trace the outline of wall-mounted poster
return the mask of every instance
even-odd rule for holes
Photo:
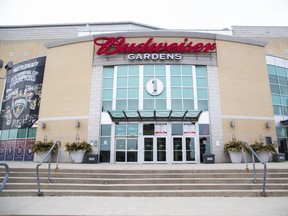
[[[184,123],[183,126],[183,131],[184,135],[194,135],[195,133],[195,125],[191,123]]]
[[[165,123],[156,123],[155,126],[155,135],[167,134],[167,124]]]
[[[46,57],[41,57],[32,59],[13,65],[12,69],[8,70],[6,75],[6,79],[4,92],[3,97],[1,110],[0,125],[0,130],[22,128],[31,128],[36,121],[38,120],[39,108],[41,97],[41,93]]]

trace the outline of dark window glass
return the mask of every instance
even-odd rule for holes
[[[143,127],[143,135],[154,135],[154,124],[144,124]]]
[[[210,124],[199,124],[199,135],[209,135],[210,134],[209,125]]]
[[[172,124],[172,135],[183,135],[183,124]]]

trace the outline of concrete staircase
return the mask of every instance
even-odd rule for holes
[[[198,170],[193,169],[189,170],[130,170],[106,170],[78,169],[67,169],[51,170],[51,183],[47,184],[47,169],[40,169],[41,187],[41,192],[46,196],[120,196],[151,197],[207,197],[211,196],[228,197],[259,197],[262,191],[263,170],[257,170],[257,184],[253,184],[253,173],[252,169],[248,174],[245,170],[234,169],[220,170],[222,169]],[[0,195],[1,196],[37,196],[37,185],[35,169],[29,168],[11,168],[7,185]],[[267,176],[267,189],[266,187],[267,196],[288,196],[288,169],[268,169]],[[4,169],[0,169],[0,182],[4,174]]]

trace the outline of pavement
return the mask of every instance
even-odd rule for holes
[[[66,216],[74,215],[88,216],[92,215],[97,216],[188,216],[255,216],[288,216],[288,197],[68,197],[0,197],[0,215],[9,215],[13,216],[28,215],[38,216],[42,215],[51,216],[51,215]],[[80,169],[176,169],[241,169],[245,169],[245,164],[234,164],[229,163],[225,164],[208,164],[150,165],[130,165],[108,164],[60,164],[59,169],[79,168]],[[14,168],[36,167],[36,163],[8,162],[9,167]],[[288,169],[288,162],[282,163],[267,163],[267,169],[271,168]],[[262,164],[256,164],[256,168],[263,168]],[[57,164],[52,164],[52,170]],[[249,168],[252,169],[252,164],[249,164]]]

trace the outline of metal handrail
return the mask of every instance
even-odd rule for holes
[[[49,157],[48,168],[48,183],[50,183],[51,164],[51,158],[52,152],[56,145],[58,145],[58,150],[57,161],[55,170],[58,170],[58,166],[61,152],[61,143],[60,141],[56,141],[52,146],[50,150],[47,153],[39,164],[38,163],[36,167],[37,185],[37,191],[38,189],[37,195],[39,196],[43,196],[43,194],[40,189],[40,181],[39,172],[39,168],[44,162],[47,158],[48,157]]]
[[[5,163],[0,163],[0,165],[5,167],[6,173],[4,178],[0,187],[0,192],[2,192],[2,191],[5,187],[6,183],[7,183],[10,171],[9,166]]]
[[[253,179],[254,184],[257,184],[256,172],[255,161],[255,156],[259,161],[259,162],[263,164],[264,168],[263,178],[263,182],[262,191],[260,195],[263,197],[265,197],[267,196],[266,189],[266,183],[267,167],[266,162],[263,162],[259,157],[257,154],[247,142],[243,142],[242,148],[242,152],[243,156],[246,166],[247,173],[248,171],[249,173],[248,162],[247,164],[246,154],[244,152],[244,146],[247,146],[251,152],[252,154],[253,172],[254,181]]]

